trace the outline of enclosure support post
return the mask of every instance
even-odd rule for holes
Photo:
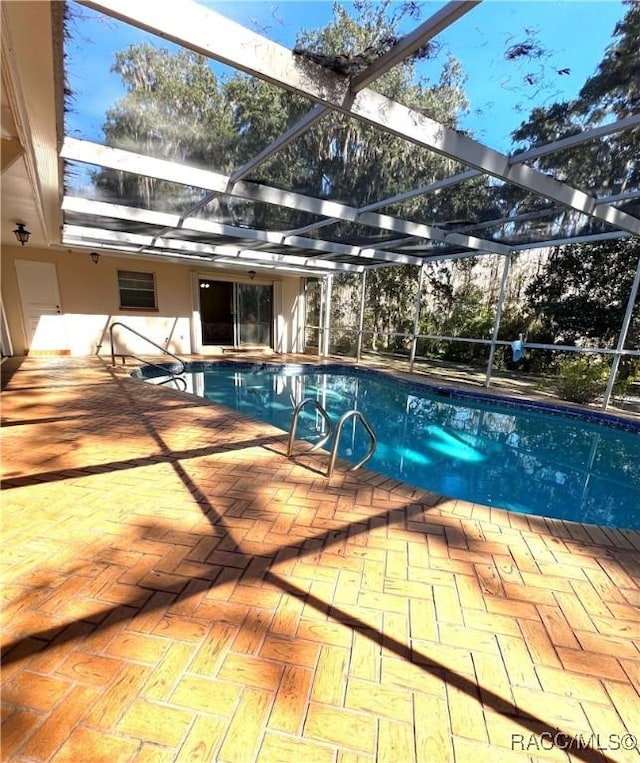
[[[366,289],[366,279],[367,271],[363,269],[361,284],[361,294],[359,318],[356,355],[356,361],[359,363],[361,359],[362,343],[362,338],[364,322],[365,299]]]
[[[492,368],[502,312],[506,294],[506,288],[508,279],[511,255],[506,255],[505,260],[495,317],[489,357],[486,374],[485,386],[489,388],[491,379]]]
[[[417,344],[417,336],[419,332],[419,326],[421,306],[422,289],[426,264],[424,261],[420,267],[417,293],[415,302],[414,321],[411,345],[410,356],[409,371],[412,373],[415,359]]]
[[[632,315],[640,284],[640,259],[639,259],[626,310],[616,349],[608,381],[603,400],[603,409],[608,407],[619,366],[622,351],[624,347],[631,322]]]
[[[324,299],[323,321],[322,332],[322,356],[327,357],[329,353],[331,325],[331,309],[332,293],[333,275],[328,275],[325,280]]]

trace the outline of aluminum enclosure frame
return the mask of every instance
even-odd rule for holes
[[[316,102],[312,110],[245,165],[226,176],[67,138],[60,156],[203,188],[208,192],[181,217],[66,197],[62,209],[101,218],[144,222],[165,227],[150,236],[65,224],[64,241],[111,243],[148,252],[170,251],[220,262],[229,259],[303,269],[310,274],[338,272],[362,273],[357,359],[361,356],[367,268],[403,264],[421,265],[412,336],[411,367],[415,358],[425,257],[398,250],[418,238],[453,245],[468,250],[444,257],[495,253],[505,257],[485,380],[489,384],[508,279],[511,256],[514,252],[589,240],[602,240],[640,234],[640,220],[614,206],[630,196],[624,193],[606,198],[592,196],[531,167],[526,162],[640,125],[638,114],[510,156],[494,150],[366,87],[373,81],[478,4],[479,0],[449,3],[358,76],[349,79],[312,65],[299,66],[289,50],[199,5],[183,0],[179,17],[171,0],[159,0],[143,9],[125,0],[79,0],[80,3]],[[469,167],[465,172],[359,207],[242,181],[245,176],[322,119],[331,110],[355,118]],[[489,175],[618,229],[614,231],[565,237],[510,246],[464,233],[377,213],[379,209],[483,175]],[[307,211],[326,218],[291,231],[263,231],[202,221],[192,214],[220,195],[230,195]],[[302,235],[326,227],[339,219],[402,234],[402,238],[390,240],[376,247],[358,247]],[[608,405],[620,358],[625,353],[624,346],[640,282],[639,262],[617,345],[603,406]],[[200,244],[171,236],[176,230],[208,233],[244,240],[239,247]],[[331,276],[327,276],[321,336],[322,353],[327,354],[330,325]],[[291,247],[292,255],[267,251],[274,246]],[[482,224],[515,222],[517,215]],[[357,265],[334,260],[341,257],[363,262]],[[538,213],[523,213],[519,219],[533,219]]]

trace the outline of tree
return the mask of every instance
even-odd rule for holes
[[[612,346],[618,336],[640,250],[637,239],[571,245],[555,250],[542,271],[526,289],[527,308],[537,313],[537,341],[570,343],[579,342]],[[575,101],[559,103],[533,110],[528,120],[514,132],[513,138],[530,148],[576,133],[612,118],[621,118],[637,111],[640,104],[640,62],[637,53],[640,42],[640,4],[625,0],[626,14],[615,27],[614,38],[593,76],[586,81]],[[590,193],[601,196],[623,192],[629,188],[637,188],[640,181],[640,128],[615,133],[607,137],[537,159],[537,167]],[[555,222],[562,222],[569,234],[608,232],[611,228],[604,223],[576,212],[562,211]],[[636,215],[640,206],[636,199],[617,206]],[[635,315],[631,333],[638,341],[637,328],[640,316]]]
[[[624,0],[627,11],[613,31],[614,41],[607,49],[594,75],[587,80],[574,101],[555,103],[547,107],[534,109],[527,120],[512,135],[515,142],[525,143],[524,150],[582,132],[585,128],[594,127],[611,118],[619,119],[637,112],[640,107],[640,58],[637,53],[640,42],[640,3]],[[615,133],[607,138],[579,145],[567,150],[536,159],[536,166],[543,171],[553,171],[554,176],[584,190],[602,195],[612,194],[637,186],[640,181],[640,167],[636,159],[640,153],[640,128]],[[574,215],[578,225],[589,221],[585,218]]]
[[[375,332],[372,342],[373,349],[406,350],[408,346],[406,338],[391,336],[396,333],[410,335],[413,331],[413,317],[418,284],[419,268],[414,265],[403,265],[371,271],[367,275],[367,304],[365,312],[365,329]]]
[[[619,119],[637,112],[640,108],[640,58],[637,53],[640,40],[640,4],[634,0],[623,0],[628,9],[624,18],[616,25],[613,35],[615,39],[609,47],[595,74],[586,81],[579,94],[577,109],[588,115],[593,121],[601,121],[609,113]]]
[[[108,110],[104,127],[106,144],[230,174],[258,153],[312,107],[310,101],[240,73],[218,78],[205,58],[190,52],[155,48],[145,43],[117,53],[113,68],[127,88],[127,94]],[[343,115],[330,113],[314,128],[276,154],[253,174],[251,179],[321,197],[338,199],[360,205],[407,189],[429,177],[443,177],[453,163],[376,128]],[[301,31],[295,49],[321,54],[329,63],[338,56],[354,56],[359,51],[374,51],[394,38],[404,17],[418,13],[415,3],[394,4],[389,0],[376,4],[370,0],[357,0],[353,16],[336,2],[333,20],[323,29]],[[417,78],[413,60],[396,66],[376,83],[376,87],[391,97],[400,96],[405,103],[454,126],[458,111],[465,107],[459,64],[449,59],[437,83]],[[127,177],[110,169],[97,173],[95,182],[104,195],[129,198],[134,205],[174,196],[177,190],[157,181]],[[258,227],[283,228],[309,222],[312,217],[269,205],[234,200],[230,205],[242,209],[244,223]],[[337,240],[372,233],[370,229],[337,222],[331,238]],[[208,210],[216,217],[225,216],[229,210],[218,199]],[[186,196],[198,196],[197,190]]]
[[[546,336],[546,341],[564,344],[597,344],[609,347],[615,346],[622,324],[640,254],[640,241],[636,238],[587,244],[576,244],[556,249],[550,258],[544,271],[532,280],[525,292],[530,305],[536,311],[542,331]],[[628,338],[629,346],[640,345],[640,311],[636,310]]]
[[[187,51],[171,52],[145,43],[130,47],[116,54],[112,71],[119,74],[128,92],[107,111],[103,128],[106,145],[165,159],[171,159],[196,166],[228,170],[233,159],[235,139],[230,106],[217,79],[203,57]],[[200,196],[202,191],[112,170],[101,170],[94,175],[94,183],[104,199],[126,200],[133,205],[151,206],[152,201],[165,200],[172,211],[180,211]]]

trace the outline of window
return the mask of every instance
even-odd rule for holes
[[[153,310],[157,309],[155,286],[155,277],[153,273],[117,270],[120,301],[120,308],[139,309],[149,309]]]

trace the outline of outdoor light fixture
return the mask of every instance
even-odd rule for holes
[[[94,252],[93,251],[90,255],[91,258],[94,264],[98,264],[100,255],[98,253]]]
[[[254,279],[256,275],[256,271],[252,270],[249,270],[248,273],[249,278],[252,280]]]
[[[25,224],[21,223],[17,223],[17,228],[13,232],[18,240],[23,247],[28,241],[30,236],[30,232],[26,229]]]

